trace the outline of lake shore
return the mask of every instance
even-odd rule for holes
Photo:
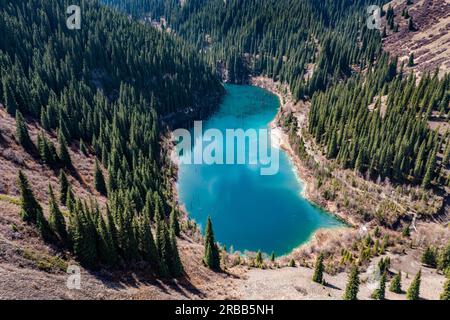
[[[350,226],[360,226],[360,223],[354,219],[347,213],[337,208],[336,204],[332,201],[326,201],[326,206],[323,206],[323,203],[317,203],[312,196],[315,189],[315,179],[311,171],[304,165],[302,161],[294,151],[289,141],[288,136],[279,122],[283,113],[301,109],[297,115],[299,125],[298,128],[300,130],[304,128],[307,117],[308,107],[305,102],[295,102],[287,86],[274,81],[266,77],[259,76],[250,78],[250,84],[266,90],[276,95],[280,102],[279,110],[275,118],[269,124],[271,131],[271,137],[273,145],[281,148],[288,154],[289,158],[295,169],[295,173],[303,187],[301,193],[304,198],[325,210]]]

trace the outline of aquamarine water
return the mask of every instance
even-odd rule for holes
[[[292,249],[307,241],[316,229],[342,226],[341,222],[309,202],[301,196],[302,185],[296,177],[293,166],[284,151],[279,151],[279,172],[275,175],[260,175],[260,165],[231,165],[179,164],[178,190],[180,202],[184,205],[190,215],[202,228],[209,214],[212,218],[216,240],[229,248],[243,252],[260,250],[268,254],[274,251],[277,256],[289,253]],[[225,134],[225,129],[241,128],[245,130],[249,128],[266,129],[277,113],[279,101],[276,96],[262,89],[250,86],[226,85],[227,93],[218,111],[203,123],[203,132],[209,128],[216,128]],[[198,143],[198,136],[193,143],[195,147]],[[179,157],[190,157],[188,152]],[[241,148],[249,149],[247,145]]]

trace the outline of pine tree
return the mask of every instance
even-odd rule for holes
[[[96,159],[95,163],[94,174],[94,184],[95,188],[101,195],[106,196],[107,192],[106,186],[103,174],[101,169],[100,168],[98,161]]]
[[[401,283],[401,279],[402,275],[400,270],[393,278],[390,284],[389,290],[394,293],[400,294],[401,293],[402,293]]]
[[[271,254],[270,260],[271,262],[275,262],[275,254],[274,250]]]
[[[49,183],[49,208],[50,212],[49,221],[50,225],[53,230],[64,244],[68,242],[68,237],[65,220],[60,210],[54,195],[53,190]]]
[[[159,274],[163,277],[168,277],[170,273],[170,269],[169,269],[171,262],[171,244],[168,234],[169,236],[166,223],[164,219],[157,218],[156,223],[157,226],[156,231],[156,246],[159,257],[160,263],[160,267]]]
[[[261,267],[263,263],[263,261],[262,254],[260,250],[259,249],[255,258],[255,263],[257,267]]]
[[[432,248],[428,246],[427,246],[421,257],[421,261],[423,264],[433,268],[436,268],[437,264],[436,251]]]
[[[69,182],[65,173],[63,170],[60,170],[59,178],[60,190],[60,202],[62,205],[66,205],[67,200],[67,196],[69,188]]]
[[[54,240],[54,234],[52,229],[51,228],[49,223],[45,217],[41,209],[37,212],[36,221],[36,225],[39,232],[41,236],[45,242],[52,243]]]
[[[421,275],[421,270],[419,270],[419,271],[416,275],[407,291],[406,296],[408,300],[418,300],[419,298],[420,293]]]
[[[414,22],[413,24],[413,19],[414,18],[410,17],[408,23],[408,30],[411,31],[415,31]]]
[[[324,282],[323,273],[324,269],[323,260],[324,258],[322,253],[320,253],[316,260],[315,269],[312,280],[317,283],[323,284]]]
[[[32,142],[26,125],[23,117],[21,113],[17,109],[16,114],[16,135],[19,143],[23,146],[26,151],[30,152],[33,150],[34,146],[33,142]]]
[[[415,65],[414,60],[414,55],[412,52],[409,57],[408,64],[409,67],[413,67]]]
[[[208,217],[207,224],[205,229],[204,248],[204,256],[203,261],[210,269],[215,270],[220,270],[220,258],[217,246],[215,242],[213,230],[211,217]]]
[[[20,191],[21,207],[20,215],[22,219],[26,222],[36,223],[38,215],[42,214],[42,209],[40,205],[34,196],[33,192],[30,187],[28,181],[27,177],[25,176],[21,170],[19,170],[18,179],[18,186]]]
[[[354,265],[351,270],[343,297],[344,300],[357,300],[357,296],[359,289],[359,273],[358,266]]]
[[[60,129],[58,133],[59,153],[59,158],[61,162],[61,164],[67,168],[71,168],[72,167],[72,163],[70,155],[68,149],[66,139],[63,134],[61,130]]]
[[[159,266],[159,259],[156,247],[152,233],[151,228],[149,217],[144,214],[139,217],[140,222],[139,227],[139,250],[142,257],[145,261],[149,263],[153,266],[158,270]]]
[[[173,208],[170,215],[170,227],[174,232],[177,237],[181,236],[180,235],[180,228],[178,218],[178,212],[177,210]]]
[[[291,258],[288,264],[289,267],[296,267],[296,264],[294,259],[292,258]]]
[[[440,296],[440,300],[450,300],[450,278],[448,278],[445,282],[443,291]]]
[[[450,269],[450,241],[448,241],[446,245],[440,252],[438,262],[438,266],[439,270],[443,270]]]
[[[184,271],[183,268],[179,255],[176,239],[176,234],[175,236],[174,230],[171,230],[170,235],[171,247],[171,251],[172,251],[170,272],[173,277],[178,277],[182,276]]]
[[[387,274],[388,273],[384,272],[381,277],[380,280],[379,287],[375,290],[371,296],[373,299],[380,300],[384,300],[385,298],[385,292],[386,286]]]
[[[116,266],[118,262],[118,255],[116,249],[110,230],[107,226],[103,217],[100,217],[98,221],[98,227],[97,227],[99,238],[99,246],[98,251],[100,259],[105,265],[112,267]]]

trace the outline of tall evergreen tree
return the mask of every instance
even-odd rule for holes
[[[67,200],[67,196],[69,188],[69,182],[65,173],[63,170],[60,170],[59,176],[60,194],[60,202],[62,205],[66,205]]]
[[[30,138],[28,130],[22,114],[17,109],[16,114],[16,135],[19,143],[23,146],[26,151],[32,151],[34,147],[34,145]]]
[[[21,170],[19,170],[18,179],[18,185],[20,193],[21,207],[20,215],[23,220],[27,222],[36,223],[38,215],[42,214],[42,208],[34,196],[33,192],[29,185],[28,180]]]
[[[140,220],[139,229],[139,248],[142,258],[156,268],[156,270],[159,270],[159,259],[158,254],[155,243],[152,233],[151,228],[150,221],[148,215],[142,214],[139,219]]]
[[[360,281],[359,280],[359,271],[357,266],[353,265],[349,276],[345,291],[343,297],[344,300],[357,300],[357,293],[358,295]]]
[[[315,268],[312,280],[315,282],[322,284],[324,283],[323,273],[324,269],[323,260],[324,258],[322,253],[320,253],[316,261]]]
[[[450,278],[448,278],[445,282],[444,286],[443,291],[440,296],[440,300],[450,300]]]
[[[53,190],[49,183],[49,208],[50,212],[49,221],[50,225],[53,230],[58,236],[62,242],[62,243],[66,244],[68,240],[68,235],[67,233],[65,220],[63,215],[60,210],[54,195]]]
[[[390,284],[389,290],[392,292],[399,294],[402,293],[401,282],[401,271],[399,271],[393,278]]]
[[[94,176],[94,184],[95,188],[100,194],[105,196],[107,193],[106,185],[104,177],[101,169],[97,160],[95,161]]]
[[[118,264],[118,255],[110,230],[106,224],[103,217],[99,217],[98,221],[98,225],[99,245],[98,250],[100,259],[105,265],[113,267]]]
[[[216,270],[220,270],[220,257],[219,252],[217,246],[215,242],[213,230],[211,217],[208,218],[205,230],[204,247],[204,256],[203,260],[206,265],[211,269]]]
[[[179,277],[183,275],[184,270],[180,259],[177,245],[176,236],[174,230],[171,230],[170,232],[171,250],[172,252],[170,272],[173,277]]]
[[[59,158],[61,162],[61,164],[67,168],[71,168],[72,167],[72,163],[70,155],[68,149],[66,139],[63,134],[61,129],[58,133],[59,153]]]
[[[383,272],[381,278],[380,277],[379,287],[373,292],[371,297],[374,299],[379,300],[384,300],[385,298],[385,293],[387,276],[387,272]]]
[[[418,300],[420,295],[421,274],[421,270],[419,270],[419,271],[416,275],[407,291],[406,296],[408,300]]]
[[[177,237],[181,236],[180,235],[180,228],[178,218],[178,212],[174,207],[171,211],[170,218],[170,227],[174,232]]]

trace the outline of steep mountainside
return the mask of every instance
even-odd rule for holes
[[[407,62],[411,52],[414,56],[414,65],[408,68],[415,70],[418,74],[422,74],[426,72],[432,72],[439,66],[441,76],[446,72],[450,72],[450,0],[416,0],[407,5],[406,1],[396,0],[384,6],[385,11],[390,5],[394,10],[395,15],[394,20],[396,25],[398,25],[398,31],[396,32],[387,28],[387,36],[383,41],[383,48],[393,55],[397,55],[401,61]],[[412,20],[414,29],[411,33],[408,27],[410,17]]]

